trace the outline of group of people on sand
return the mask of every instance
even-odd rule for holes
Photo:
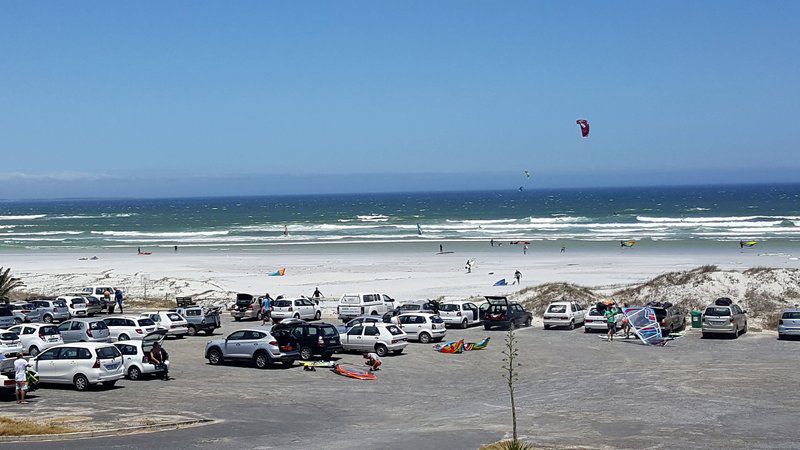
[[[626,316],[622,313],[624,308],[628,308],[628,304],[624,302],[621,308],[615,303],[608,305],[603,315],[607,322],[608,334],[608,342],[612,342],[616,333],[617,321],[621,320],[622,326],[620,333],[624,333],[626,339],[630,338],[631,330],[630,324]],[[618,315],[622,315],[621,319],[618,319]]]

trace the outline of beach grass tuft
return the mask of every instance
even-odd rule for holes
[[[58,434],[74,432],[77,430],[50,422],[51,421],[39,422],[23,419],[18,419],[7,417],[0,417],[0,436],[16,436],[37,435]]]

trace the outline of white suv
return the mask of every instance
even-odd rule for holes
[[[4,329],[0,329],[0,355],[10,356],[14,356],[18,353],[23,351],[23,347],[17,333]]]
[[[32,356],[36,356],[42,351],[47,349],[64,343],[58,328],[56,325],[48,324],[21,324],[9,329],[9,331],[16,333],[19,337],[23,352],[27,353]]]
[[[274,300],[271,305],[271,318],[277,322],[283,319],[292,318],[308,320],[320,320],[322,313],[321,309],[314,301],[304,298],[286,299]]]
[[[188,323],[186,319],[176,312],[168,311],[151,311],[141,313],[139,317],[147,317],[153,320],[159,328],[167,331],[167,336],[181,338],[188,334]]]
[[[416,340],[421,343],[426,344],[432,341],[437,341],[441,340],[445,337],[446,333],[445,323],[439,315],[428,313],[408,313],[399,315],[401,327],[411,340]]]
[[[466,328],[471,325],[480,324],[481,320],[478,306],[471,302],[467,301],[457,301],[453,302],[448,302],[444,303],[439,306],[439,315],[444,321],[446,325],[454,325],[462,328]]]
[[[575,302],[570,302],[565,301],[561,302],[554,302],[550,303],[543,316],[544,329],[548,329],[552,326],[555,327],[564,326],[571,330],[578,324],[583,324],[585,320],[586,309]]]
[[[121,353],[114,345],[105,343],[71,343],[56,346],[42,352],[36,357],[31,359],[31,367],[37,372],[41,383],[71,384],[79,391],[84,391],[91,385],[101,383],[105,386],[110,387],[114,385],[116,381],[124,377],[124,367]]]
[[[341,297],[337,309],[340,320],[346,322],[356,317],[363,315],[382,315],[395,309],[395,300],[385,294],[371,293],[365,294],[346,294]]]
[[[350,328],[344,333],[340,334],[340,339],[342,346],[345,351],[374,352],[382,357],[391,352],[395,354],[400,354],[406,346],[408,337],[406,333],[395,324],[377,323],[371,323],[359,324]]]
[[[112,342],[131,340],[140,340],[149,333],[156,331],[157,327],[156,323],[148,317],[122,316],[111,316],[103,319],[109,330]]]

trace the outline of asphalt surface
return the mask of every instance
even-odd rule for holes
[[[222,419],[218,424],[156,433],[72,441],[5,444],[20,448],[136,448],[160,446],[174,448],[291,448],[472,449],[511,435],[509,399],[500,369],[504,331],[448,330],[448,340],[464,337],[473,342],[491,335],[489,349],[453,355],[434,353],[429,345],[411,343],[402,356],[386,357],[377,381],[360,381],[342,377],[323,369],[307,373],[300,367],[259,370],[246,364],[210,366],[203,357],[206,336],[166,341],[175,380],[121,381],[116,388],[76,392],[67,388],[43,387],[29,406],[31,412],[57,407],[83,415],[124,424],[126,415],[145,414]],[[517,330],[521,354],[517,395],[519,435],[542,447],[655,448],[797,448],[800,441],[800,405],[796,396],[800,378],[799,341],[777,341],[774,334],[751,332],[737,339],[702,339],[693,331],[661,348],[647,347],[632,339],[608,343],[597,334],[586,334],[581,330],[543,330],[537,327]],[[233,323],[227,316],[216,337],[257,323]],[[362,365],[360,354],[343,354],[339,362]],[[16,412],[19,407],[11,401],[2,401],[0,408]]]

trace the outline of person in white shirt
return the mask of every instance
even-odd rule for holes
[[[366,364],[369,368],[370,372],[378,370],[381,363],[380,357],[375,353],[367,353],[362,356],[367,359]]]
[[[17,358],[14,364],[16,388],[16,396],[18,404],[25,404],[29,403],[25,399],[25,389],[27,382],[26,372],[29,365],[27,361],[23,357],[23,353],[21,352],[17,354]]]

